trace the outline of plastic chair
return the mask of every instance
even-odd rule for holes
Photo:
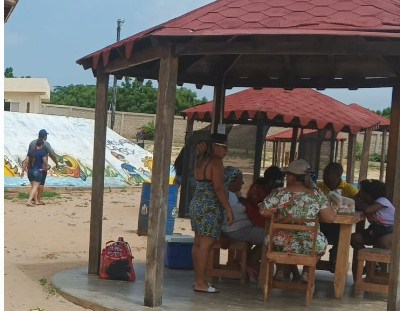
[[[316,266],[319,259],[316,250],[316,240],[318,232],[319,224],[318,218],[314,219],[299,219],[293,220],[293,223],[278,223],[275,217],[272,217],[270,224],[270,230],[268,238],[268,242],[267,251],[265,257],[266,262],[264,284],[264,299],[266,303],[270,298],[272,288],[277,288],[285,290],[293,290],[306,291],[306,300],[305,305],[309,306],[311,302],[314,290],[314,283]],[[311,254],[302,254],[282,252],[273,250],[273,245],[272,238],[274,233],[281,230],[298,231],[306,231],[310,233],[310,238],[313,241]],[[307,283],[284,281],[273,280],[274,264],[293,265],[301,265],[309,267],[309,277]]]

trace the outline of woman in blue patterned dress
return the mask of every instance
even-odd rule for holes
[[[189,207],[192,229],[195,233],[194,242],[192,252],[195,276],[195,281],[193,285],[194,292],[217,293],[220,291],[207,282],[206,275],[207,264],[210,252],[215,240],[220,237],[223,217],[223,209],[225,209],[229,226],[234,220],[232,209],[228,201],[227,194],[224,187],[224,169],[222,160],[227,154],[226,136],[221,134],[213,134],[211,137],[210,146],[206,153],[202,153],[197,157],[194,172],[196,183],[195,191]]]
[[[330,206],[327,199],[323,193],[316,190],[313,186],[310,176],[310,165],[304,160],[296,160],[291,162],[285,171],[287,184],[287,188],[277,188],[260,203],[260,213],[268,218],[274,215],[278,220],[281,219],[287,222],[291,219],[297,219],[306,218],[311,219],[319,217],[321,222],[333,222],[335,218],[336,213]],[[312,243],[308,232],[289,232],[283,230],[275,233],[272,239],[274,249],[284,252],[293,253],[307,254],[311,253]],[[324,253],[328,242],[325,236],[319,230],[316,243],[317,253],[322,256]],[[277,270],[274,277],[275,280],[284,280],[284,265],[277,265]],[[308,267],[304,267],[300,279],[303,283],[308,281]]]

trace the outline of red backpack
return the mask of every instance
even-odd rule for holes
[[[100,280],[101,279],[124,280],[134,282],[136,277],[133,265],[133,258],[129,244],[123,240],[123,237],[119,237],[117,242],[113,241],[107,241],[106,246],[102,251],[101,256],[101,264],[99,276]]]

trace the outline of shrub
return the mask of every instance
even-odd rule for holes
[[[155,134],[155,126],[154,122],[149,122],[149,123],[144,126],[143,125],[144,139],[149,140],[154,140]]]

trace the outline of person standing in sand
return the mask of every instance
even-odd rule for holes
[[[27,201],[27,206],[30,207],[35,205],[40,205],[40,201],[38,201],[37,196],[38,188],[41,181],[43,173],[47,171],[47,153],[44,149],[44,143],[42,139],[37,139],[35,144],[35,148],[29,151],[26,158],[23,171],[21,175],[21,178],[26,170],[28,173],[28,178],[31,184],[31,188],[28,200]]]
[[[42,205],[46,204],[42,201],[43,190],[44,192],[44,186],[47,175],[47,171],[48,155],[53,160],[56,166],[57,169],[58,167],[58,161],[56,153],[54,151],[51,146],[47,141],[47,135],[49,134],[45,129],[41,129],[38,135],[38,139],[42,140],[43,142],[43,148],[46,153],[47,153],[46,166],[46,170],[43,171],[42,174],[41,180],[39,185],[38,188],[35,200],[36,201],[38,205]],[[31,141],[28,148],[28,152],[35,149],[36,145],[37,139]]]

